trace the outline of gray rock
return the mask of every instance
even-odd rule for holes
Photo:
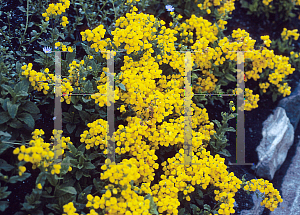
[[[240,214],[241,215],[261,215],[263,212],[265,207],[260,205],[260,201],[261,203],[263,199],[258,195],[261,194],[259,191],[254,191],[256,192],[252,193],[252,197],[254,205],[251,210],[242,210]]]
[[[294,156],[290,165],[283,179],[283,181],[281,187],[281,196],[283,200],[283,202],[279,204],[279,205],[274,211],[269,214],[272,215],[296,215],[300,214],[300,160],[300,143],[298,143],[295,156]]]
[[[258,178],[264,178],[270,180],[272,180],[276,171],[277,171],[285,160],[289,149],[293,143],[294,139],[294,129],[292,125],[283,108],[277,107],[273,115],[272,113],[263,123],[262,135],[263,137],[260,143],[257,147],[256,150],[258,154],[259,161],[255,168],[255,171]]]
[[[285,98],[284,98],[279,102],[278,107],[280,107],[284,108],[289,119],[295,130],[297,127],[298,123],[300,119],[300,85],[299,83],[295,90],[291,93],[291,95]]]

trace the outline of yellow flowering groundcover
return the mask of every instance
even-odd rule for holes
[[[29,43],[37,41],[44,51],[37,51],[34,60],[28,60],[30,56],[20,52],[20,59],[15,63],[17,76],[0,76],[1,85],[0,140],[0,154],[8,151],[15,161],[9,164],[3,159],[1,165],[1,200],[10,195],[6,185],[26,180],[32,171],[37,174],[32,192],[25,197],[21,210],[31,214],[84,214],[88,215],[105,214],[127,215],[166,214],[236,214],[234,207],[236,193],[240,190],[249,193],[258,190],[263,198],[262,204],[272,212],[283,201],[278,190],[267,180],[261,179],[247,181],[239,178],[227,170],[224,156],[229,156],[226,146],[227,142],[222,141],[226,131],[234,132],[235,128],[224,126],[228,120],[236,118],[238,110],[249,111],[258,108],[259,96],[265,94],[276,100],[278,96],[287,97],[292,92],[286,78],[296,70],[299,52],[291,52],[290,57],[278,54],[272,48],[272,43],[280,44],[282,51],[289,50],[292,42],[298,40],[299,34],[297,29],[283,29],[280,40],[272,41],[269,35],[260,35],[260,41],[253,40],[246,30],[237,28],[229,35],[224,34],[231,15],[235,8],[235,1],[181,0],[174,4],[170,1],[120,0],[105,1],[61,0],[57,1],[41,1],[35,5],[30,1],[21,9],[28,17],[38,11],[36,24],[40,27],[40,32],[35,31]],[[207,102],[215,99],[196,94],[239,94],[244,93],[244,105],[236,107],[233,101],[228,104],[231,111],[223,113],[223,126],[208,116]],[[47,110],[53,114],[58,79],[61,83],[62,130],[53,128],[49,134],[42,128],[36,128],[35,123],[39,118],[40,108],[47,106]],[[189,156],[191,163],[185,163],[185,113],[187,66],[191,71],[191,150]],[[107,99],[109,95],[114,98],[116,131],[112,138],[108,138],[107,110],[111,105]],[[244,76],[237,69],[237,51],[244,51]],[[114,79],[114,97],[109,94],[108,76],[113,72]],[[61,77],[57,76],[56,54],[61,50]],[[115,162],[107,158],[110,150],[109,139],[114,141]],[[9,210],[9,204],[0,200],[0,211]],[[114,58],[114,71],[110,71],[107,62]],[[232,85],[244,79],[245,89]],[[251,80],[258,86],[252,89],[247,83]],[[33,26],[27,18],[26,26]],[[188,66],[187,51],[191,58]],[[47,35],[47,39],[40,39],[41,35]],[[26,45],[24,35],[21,40]],[[8,48],[10,40],[6,38]],[[263,1],[266,6],[271,3]],[[4,29],[1,35],[6,36]],[[14,142],[10,136],[16,137]]]

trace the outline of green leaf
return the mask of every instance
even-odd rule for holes
[[[8,182],[11,183],[15,183],[19,181],[23,181],[29,177],[30,177],[31,174],[30,173],[26,173],[26,172],[22,174],[22,176],[17,175],[19,176],[13,176],[9,178]]]
[[[31,128],[34,128],[35,124],[34,120],[31,114],[27,113],[22,113],[18,115],[18,119],[22,121],[26,124]]]
[[[217,120],[211,120],[215,123],[217,123],[215,124],[219,127],[218,128],[222,127],[219,121]]]
[[[234,127],[231,127],[227,128],[223,128],[223,131],[226,132],[236,132],[236,129],[232,128]]]
[[[73,124],[69,124],[69,122],[66,126],[67,130],[70,134],[73,132],[76,127],[77,126]]]
[[[17,94],[22,91],[24,91],[26,94],[28,91],[28,90],[30,82],[26,79],[22,80],[22,81],[17,83],[14,87],[14,92]]]
[[[70,160],[72,159],[68,156],[64,158],[61,165],[61,174],[64,175],[68,172],[69,166],[71,165]]]
[[[126,86],[125,88],[124,84],[120,83],[116,86],[120,87],[123,91],[126,91]]]
[[[65,186],[67,187],[63,187],[58,190],[60,190],[64,192],[69,193],[75,195],[77,194],[77,192],[75,188],[70,186]]]
[[[277,96],[279,96],[275,93],[273,93],[272,97],[272,101],[275,102],[277,100]]]
[[[235,77],[231,74],[225,74],[225,78],[230,81],[234,82],[238,81],[236,79],[236,77]]]
[[[90,162],[85,162],[84,167],[86,169],[95,169],[95,166]]]
[[[0,124],[1,124],[5,123],[11,119],[10,114],[9,116],[8,112],[1,112],[0,115]]]
[[[93,86],[90,80],[88,80],[85,85],[84,87],[84,91],[85,93],[89,93],[90,94],[94,92]]]
[[[74,109],[75,108],[80,111],[82,111],[82,104],[77,104],[79,105],[74,105]]]
[[[0,86],[7,91],[12,95],[13,98],[15,94],[13,90],[10,86],[3,84]]]
[[[293,18],[294,17],[297,15],[295,14],[291,12],[290,11],[289,16]]]
[[[30,113],[36,113],[36,114],[40,113],[40,111],[36,104],[30,101],[26,101],[24,105],[21,106],[22,109]]]
[[[11,117],[11,118],[15,118],[16,114],[17,114],[18,108],[20,104],[14,104],[9,100],[7,103],[8,112]]]
[[[0,211],[4,212],[9,205],[9,202],[7,201],[0,201]]]
[[[68,143],[68,147],[72,154],[75,155],[77,154],[77,150],[75,146],[72,144]]]
[[[36,180],[36,184],[42,183],[40,184],[43,186],[44,186],[46,178],[46,173],[44,172],[40,172],[40,173],[37,178]]]
[[[74,59],[76,55],[75,51],[71,52],[68,52],[66,55],[66,60],[69,65]]]
[[[55,187],[57,184],[58,180],[56,179],[55,179],[54,175],[50,174],[52,173],[47,172],[47,176],[46,174],[47,179],[51,185]]]
[[[80,170],[77,170],[76,173],[76,179],[79,181],[81,178],[83,174],[84,173]]]
[[[155,215],[159,215],[158,211],[157,210],[157,206],[154,201],[152,196],[149,194],[147,194],[144,198],[145,200],[148,199],[150,200],[150,207],[149,211],[150,213]]]
[[[185,208],[181,208],[178,212],[178,215],[185,215]]]
[[[205,210],[210,211],[211,209],[210,205],[206,204],[205,203],[204,208]]]
[[[14,167],[14,166],[11,165],[6,162],[5,160],[1,159],[0,160],[0,169],[3,169],[5,171],[9,171],[15,168]]]
[[[15,118],[10,122],[9,121],[9,126],[11,126],[13,128],[22,128],[23,126],[23,125],[20,121]]]
[[[223,151],[218,152],[218,153],[227,157],[231,157],[231,155],[228,150],[224,149],[221,150]]]
[[[203,198],[203,193],[199,188],[198,190],[198,194],[200,198]]]

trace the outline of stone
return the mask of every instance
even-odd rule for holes
[[[300,119],[300,84],[298,84],[298,85],[294,91],[288,97],[284,98],[279,102],[278,107],[280,107],[284,108],[289,119],[295,130],[296,130],[298,123]]]
[[[265,207],[260,205],[260,204],[262,201],[263,200],[261,196],[260,197],[261,193],[258,190],[252,193],[252,197],[254,205],[250,210],[242,210],[240,214],[241,215],[261,215],[263,212]]]
[[[293,215],[300,214],[300,182],[299,177],[300,179],[300,143],[297,144],[296,152],[293,158],[283,179],[283,181],[281,185],[281,196],[283,200],[274,211],[269,214],[272,215]]]
[[[274,112],[274,114],[271,114],[263,123],[262,135],[263,137],[260,143],[257,147],[256,150],[258,154],[259,161],[255,168],[256,177],[272,180],[276,171],[278,170],[285,160],[289,149],[293,143],[294,139],[294,129],[290,121],[282,107],[277,107]]]

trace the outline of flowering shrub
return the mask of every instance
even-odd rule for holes
[[[299,9],[300,1],[298,0],[283,0],[277,1],[269,0],[265,0],[259,1],[261,0],[256,0],[250,1],[250,3],[244,0],[242,0],[241,3],[243,8],[247,8],[248,9],[247,14],[252,14],[256,16],[257,17],[264,15],[269,19],[271,15],[275,16],[277,21],[285,21],[290,19],[291,18],[296,16],[295,11]]]
[[[18,75],[20,80],[14,89],[1,83],[1,94],[7,97],[1,99],[0,125],[7,122],[10,127],[23,126],[20,120],[32,128],[32,136],[17,144],[12,142],[8,133],[15,132],[3,126],[0,135],[4,137],[2,153],[11,147],[16,160],[15,166],[6,164],[5,171],[17,171],[18,175],[9,177],[1,173],[1,180],[11,184],[29,177],[28,168],[39,171],[32,194],[26,196],[22,210],[32,214],[42,212],[61,214],[186,214],[190,213],[207,214],[234,214],[234,196],[238,190],[251,191],[259,190],[264,198],[262,204],[273,211],[282,200],[278,192],[271,183],[262,179],[247,181],[241,180],[226,170],[225,159],[219,155],[231,156],[225,148],[228,144],[224,132],[235,132],[234,128],[228,127],[227,122],[237,116],[234,104],[230,102],[230,113],[222,112],[223,121],[210,120],[205,106],[210,99],[194,94],[241,94],[242,88],[228,89],[230,85],[244,78],[245,84],[245,104],[238,109],[249,111],[258,107],[259,94],[272,95],[274,102],[278,95],[288,96],[291,92],[286,77],[295,71],[287,57],[276,54],[271,49],[273,44],[268,35],[261,35],[261,45],[251,38],[248,32],[239,28],[233,31],[231,35],[224,35],[228,18],[234,8],[234,1],[179,1],[175,4],[160,1],[165,6],[156,11],[152,7],[155,2],[134,0],[120,1],[103,1],[101,5],[94,2],[90,6],[82,1],[61,0],[56,3],[50,3],[43,9],[41,29],[52,36],[49,40],[38,42],[44,47],[43,52],[37,51],[36,60],[18,63]],[[63,106],[63,130],[53,130],[53,136],[46,142],[44,129],[34,129],[33,117],[37,121],[35,98],[43,98],[42,104],[54,100],[56,78],[61,78],[61,102]],[[112,56],[115,61],[114,75],[115,79],[114,101],[116,108],[116,130],[112,137],[108,137],[107,109],[111,104],[107,101],[108,87],[107,79],[110,72],[107,63]],[[188,158],[185,149],[185,116],[184,102],[186,67],[191,70],[192,87],[191,116],[192,139]],[[61,62],[63,77],[56,77],[54,69],[54,50],[63,52]],[[237,58],[236,51],[245,51],[245,76],[241,76],[235,65],[242,60]],[[299,35],[296,31],[284,31],[282,40],[287,41],[292,35],[296,40]],[[66,42],[66,38],[82,40],[76,46]],[[247,83],[251,78],[260,88],[250,89]],[[87,24],[80,31],[76,29],[85,18]],[[115,161],[108,159],[108,155],[114,149]],[[291,53],[294,66],[299,54]],[[102,20],[97,20],[96,10],[101,11]],[[107,144],[109,139],[115,142],[113,149]],[[4,186],[4,193],[0,198],[6,198],[9,194]],[[50,22],[61,23],[56,27],[50,27]],[[165,20],[160,18],[162,11],[167,14]],[[186,60],[186,51],[190,51],[191,57]],[[72,35],[77,30],[80,37]],[[182,8],[177,6],[184,2]]]

